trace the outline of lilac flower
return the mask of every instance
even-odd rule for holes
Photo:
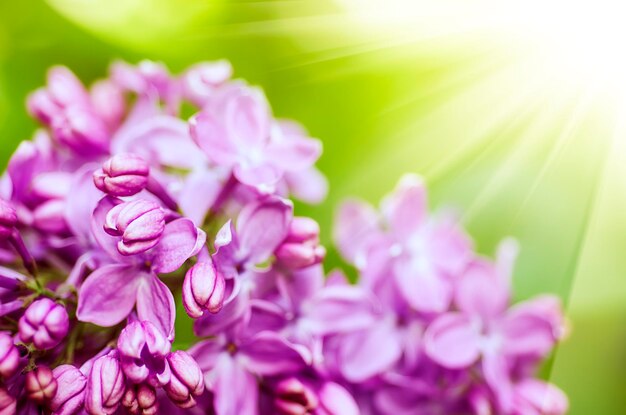
[[[97,114],[91,109],[79,106],[70,106],[57,115],[53,118],[51,127],[55,138],[62,144],[80,154],[104,154],[108,151],[109,141],[109,135],[106,126]]]
[[[216,238],[215,245],[217,249],[214,259],[218,268],[227,279],[237,277],[242,278],[260,268],[258,266],[269,260],[282,241],[288,236],[293,207],[290,202],[276,198],[268,198],[246,206],[239,215],[235,226],[230,220],[220,230]]]
[[[257,401],[259,392],[255,375],[264,375],[269,376],[286,373],[294,373],[304,368],[310,361],[310,356],[306,349],[283,339],[279,334],[270,331],[262,332],[247,338],[239,329],[231,337],[221,336],[214,340],[206,340],[195,345],[190,352],[205,374],[205,381],[214,395],[214,408],[217,415],[255,415],[259,413]]]
[[[190,316],[196,318],[201,317],[205,310],[215,314],[221,310],[224,302],[225,290],[225,280],[222,274],[218,272],[212,258],[196,263],[186,274],[182,289],[183,303],[185,309]]]
[[[143,383],[138,385],[134,384],[128,385],[122,399],[122,406],[124,406],[128,412],[134,415],[155,415],[158,411],[158,405],[157,394],[155,388],[147,384]]]
[[[505,243],[500,250],[500,261],[496,266],[480,260],[471,265],[460,281],[455,300],[460,312],[443,313],[430,325],[425,334],[425,350],[429,357],[445,367],[452,369],[468,367],[482,357],[482,371],[486,381],[496,394],[502,410],[509,411],[513,402],[510,370],[511,358],[522,357],[538,359],[545,357],[558,339],[560,331],[560,321],[555,321],[551,316],[536,310],[533,302],[521,303],[507,312],[509,289],[509,275],[514,257],[510,250],[515,248]]]
[[[109,145],[109,133],[106,125],[93,108],[88,92],[71,71],[63,67],[53,67],[48,74],[48,88],[38,90],[30,96],[27,105],[32,115],[45,125],[50,126],[56,140],[63,145],[82,155],[96,155],[105,153]]]
[[[57,66],[50,69],[48,73],[48,88],[35,91],[29,98],[27,104],[30,113],[43,123],[49,125],[56,116],[67,108],[74,105],[81,106],[87,106],[89,101],[88,93],[80,81],[68,68]]]
[[[0,332],[0,377],[5,378],[9,378],[17,371],[20,357],[18,349],[14,346],[13,340],[10,335],[5,332]]]
[[[297,137],[286,140],[278,140],[272,137],[272,123],[270,109],[261,91],[242,85],[233,83],[221,89],[205,107],[202,112],[193,117],[190,122],[192,136],[196,142],[212,161],[221,166],[232,168],[235,176],[240,182],[257,188],[263,191],[271,191],[285,172],[303,170],[311,166],[319,156],[321,149],[319,142],[309,139]]]
[[[171,372],[166,358],[171,349],[171,343],[156,326],[148,321],[135,321],[126,326],[120,335],[118,341],[119,360],[124,373],[129,381],[136,384],[147,382],[153,386],[163,386],[170,381]]]
[[[122,321],[132,310],[136,303],[139,320],[150,320],[168,336],[172,336],[175,316],[174,300],[170,291],[158,278],[155,274],[174,272],[189,258],[198,253],[204,244],[206,235],[190,221],[183,218],[177,219],[165,224],[156,245],[142,254],[125,256],[119,255],[118,249],[124,238],[117,241],[101,230],[104,223],[108,222],[110,227],[119,230],[132,231],[133,221],[126,221],[128,217],[132,218],[133,214],[126,215],[126,211],[115,210],[116,215],[108,213],[117,206],[121,206],[117,200],[106,198],[101,201],[96,209],[92,223],[94,234],[100,245],[111,257],[115,262],[104,266],[93,272],[81,287],[77,313],[79,320],[91,322],[103,326],[112,326]],[[160,227],[159,219],[156,224],[150,223],[150,236],[153,240]],[[138,227],[139,234],[145,232],[144,228]],[[134,208],[127,211],[131,213],[135,212]]]
[[[94,184],[102,191],[112,196],[131,196],[136,194],[145,188],[148,182],[149,170],[149,166],[141,157],[131,154],[118,154],[105,162],[102,168],[94,173]]]
[[[151,176],[160,178],[167,187],[170,175],[161,168],[165,166],[177,169],[194,170],[206,165],[207,158],[197,147],[193,141],[186,122],[174,116],[163,114],[154,99],[150,96],[139,97],[135,106],[122,124],[115,133],[112,139],[112,152],[116,154],[121,153],[131,153],[141,157],[151,166]]]
[[[368,291],[346,284],[324,284],[323,269],[319,266],[313,266],[287,274],[279,272],[274,275],[277,292],[273,295],[267,295],[263,298],[255,298],[252,302],[252,313],[250,324],[253,332],[260,332],[270,329],[280,333],[286,340],[306,347],[307,353],[311,354],[314,365],[325,359],[321,354],[321,350],[325,348],[324,339],[333,335],[354,333],[372,326],[377,320],[377,305]],[[200,333],[210,328],[209,321],[196,323],[196,330]]]
[[[452,278],[460,273],[471,258],[471,243],[450,217],[445,217],[426,220],[426,196],[424,186],[418,177],[410,175],[403,177],[394,193],[387,198],[383,205],[383,220],[379,219],[372,209],[360,203],[351,203],[343,206],[338,215],[335,238],[341,251],[348,259],[353,260],[362,272],[364,283],[376,288],[377,284],[384,284],[383,279],[391,275],[402,298],[414,309],[424,312],[441,312],[447,309],[452,299],[453,291],[453,283]],[[381,229],[380,222],[384,223],[388,229]]]
[[[25,379],[25,389],[28,399],[41,404],[51,400],[56,395],[58,384],[51,369],[46,366],[40,366],[35,369],[27,373]]]
[[[62,341],[68,332],[69,324],[69,318],[65,307],[47,298],[41,298],[30,305],[19,321],[19,336],[22,341],[27,342],[31,342],[39,349],[43,350],[54,347]]]
[[[121,402],[125,388],[125,378],[116,352],[112,352],[95,360],[90,371],[85,392],[85,411],[91,415],[110,414],[114,414],[117,410]]]
[[[87,379],[83,373],[75,366],[66,364],[57,366],[52,372],[57,384],[57,392],[51,400],[49,405],[54,415],[68,415],[77,413],[83,406],[85,395],[85,390],[87,383]]]
[[[184,408],[189,408],[196,405],[195,398],[203,394],[205,388],[203,374],[195,360],[187,353],[183,351],[176,351],[168,355],[167,361],[171,369],[172,375],[170,381],[165,385],[164,389],[168,397],[178,406]]]

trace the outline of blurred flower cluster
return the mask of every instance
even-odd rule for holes
[[[563,334],[564,323],[558,299],[544,296],[510,307],[510,280],[517,246],[505,240],[494,262],[476,255],[470,240],[450,213],[428,217],[425,190],[419,178],[407,175],[384,202],[381,214],[362,202],[348,202],[339,210],[334,237],[341,252],[360,272],[354,285],[338,270],[325,277],[322,264],[326,251],[320,244],[318,224],[312,219],[295,215],[291,197],[313,204],[325,198],[327,184],[314,165],[321,153],[321,144],[296,123],[275,118],[262,91],[232,77],[231,65],[224,61],[200,63],[175,76],[162,64],[145,61],[135,66],[120,62],[111,65],[109,77],[86,88],[68,68],[56,67],[49,70],[47,86],[30,95],[26,107],[43,126],[31,141],[22,142],[10,160],[0,190],[0,414],[195,414],[244,415],[465,414],[558,415],[567,411],[567,399],[556,387],[535,378],[535,371]],[[176,350],[176,303],[194,322],[195,344],[188,350]]]

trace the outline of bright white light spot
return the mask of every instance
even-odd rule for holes
[[[626,88],[626,2],[618,0],[542,0],[534,0],[521,3],[508,11],[508,15],[504,22],[510,24],[510,30],[536,52],[538,59],[559,72],[563,77],[572,77],[581,81],[593,81],[610,84],[621,89]]]
[[[525,64],[521,73],[527,73],[527,80],[537,74],[560,83],[593,84],[593,88],[616,89],[626,96],[626,0],[384,0],[337,0],[355,20],[373,36],[396,37],[422,47],[429,39],[442,47],[455,47],[465,50],[474,47],[478,50],[494,46],[511,57],[520,58]]]

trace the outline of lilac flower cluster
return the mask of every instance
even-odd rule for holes
[[[568,399],[557,388],[533,377],[536,369],[563,334],[563,319],[557,299],[545,296],[509,307],[510,279],[516,248],[511,241],[504,242],[494,263],[475,254],[469,239],[451,215],[427,216],[425,191],[419,179],[408,175],[385,202],[380,215],[362,202],[349,202],[341,208],[334,233],[338,248],[360,273],[357,284],[350,284],[338,270],[325,277],[319,226],[313,219],[295,216],[291,197],[313,204],[325,198],[326,181],[314,165],[321,153],[321,144],[295,123],[274,118],[263,92],[231,77],[233,71],[227,61],[200,63],[175,76],[162,64],[144,61],[139,64],[113,63],[109,77],[86,88],[66,67],[51,68],[46,86],[28,97],[28,111],[43,125],[32,140],[20,144],[0,181],[0,414],[101,414],[332,415],[463,414],[558,415],[566,412]],[[177,302],[192,320],[197,342],[187,351],[175,349]]]

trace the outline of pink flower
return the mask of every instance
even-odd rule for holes
[[[210,101],[201,112],[190,120],[191,134],[198,145],[214,163],[233,170],[235,177],[242,183],[255,187],[264,192],[270,192],[287,171],[299,171],[310,167],[320,155],[321,146],[318,141],[306,138],[296,137],[283,138],[272,135],[272,122],[270,109],[261,91],[239,84],[224,86]]]

